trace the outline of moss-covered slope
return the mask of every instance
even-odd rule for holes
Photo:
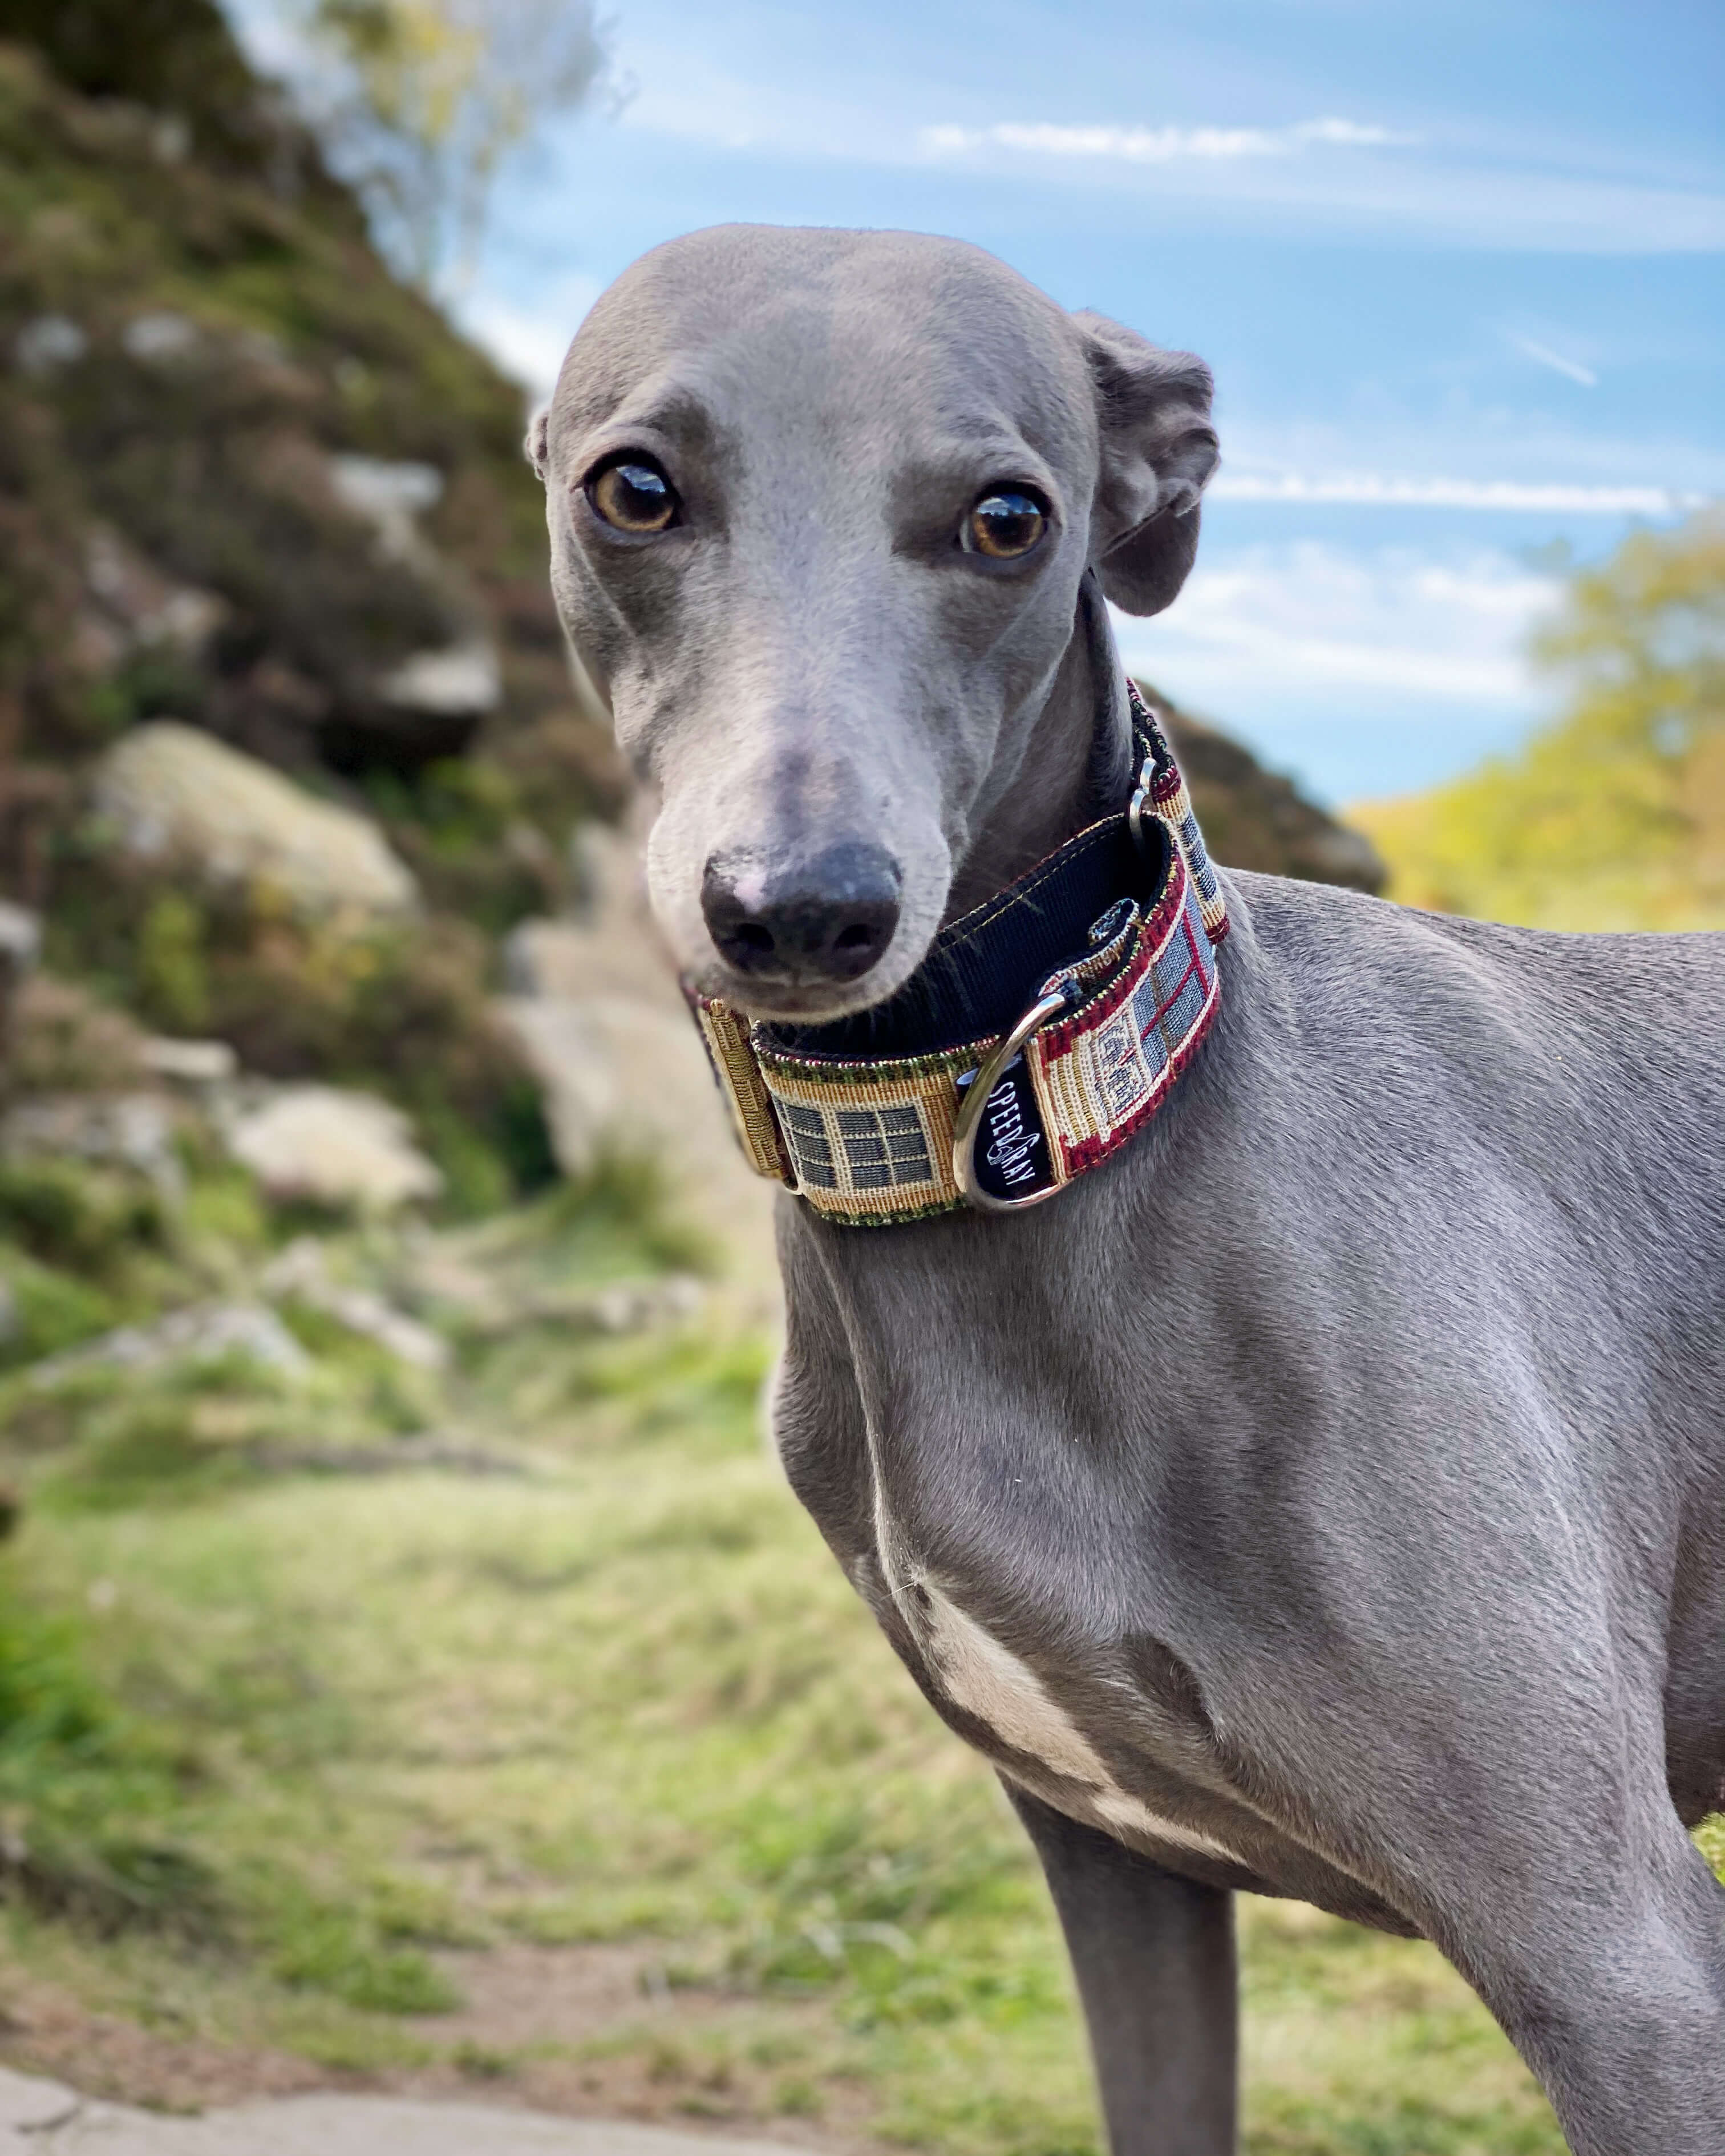
[[[558,831],[610,783],[603,745],[572,709],[543,574],[542,501],[520,456],[521,393],[377,259],[352,199],[323,172],[314,145],[254,79],[206,0],[61,7],[5,0],[1,15],[0,128],[0,757],[63,771],[137,718],[172,711],[285,766],[398,777],[382,804],[392,820],[433,827],[416,865],[434,875],[469,824],[495,842],[511,822]],[[501,659],[501,695],[463,708],[403,707],[388,685],[416,654],[490,644]],[[424,515],[379,518],[354,506],[341,481],[353,459],[416,467]],[[490,768],[485,783],[442,788],[424,815],[413,796],[427,766],[475,750]]]

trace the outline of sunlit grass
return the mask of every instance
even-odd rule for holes
[[[144,1930],[105,1943],[15,1912],[11,1953],[112,2012],[173,2018],[209,2040],[295,2049],[329,2066],[382,2071],[441,2055],[424,2018],[451,1998],[449,1948],[504,1940],[646,1942],[671,1996],[706,2002],[696,2025],[656,2019],[568,2037],[567,2051],[633,2058],[655,2104],[702,2116],[865,2117],[879,2137],[968,2156],[1078,2156],[1097,2148],[1086,2065],[1060,1945],[1033,1861],[987,1770],[942,1729],[880,1640],[763,1453],[757,1429],[762,1349],[694,1332],[541,1348],[563,1367],[530,1435],[539,1473],[527,1480],[300,1478],[211,1487],[200,1502],[42,1512],[11,1559],[32,1599],[83,1611],[84,1659],[110,1693],[192,1763],[173,1800],[172,1834],[219,1882],[228,1936],[195,1948]],[[1476,2000],[1428,1948],[1368,1935],[1294,1907],[1245,1907],[1247,2148],[1257,2156],[1464,2156],[1562,2149],[1544,2104]],[[501,1414],[522,1373],[501,1348],[469,1373],[470,1410]],[[453,2060],[470,2077],[509,2077],[522,2061],[470,2046]]]

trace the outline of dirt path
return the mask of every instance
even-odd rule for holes
[[[786,2156],[785,2144],[692,2134],[645,2126],[578,2121],[492,2107],[418,2102],[381,2097],[317,2094],[271,2099],[191,2118],[174,2118],[82,2098],[64,2085],[0,2070],[0,2156],[375,2156],[386,2149],[391,2156]]]

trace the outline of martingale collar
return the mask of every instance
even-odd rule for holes
[[[1227,911],[1181,776],[1158,720],[1130,684],[1139,778],[1128,808],[1084,829],[1008,888],[941,931],[916,973],[890,999],[850,1019],[813,1027],[752,1023],[720,999],[691,998],[745,1156],[756,1172],[786,1185],[824,1217],[850,1226],[886,1226],[956,1209],[1010,1210],[1047,1199],[1125,1144],[1156,1112],[1208,1029],[1220,998],[1215,948],[1227,933]]]

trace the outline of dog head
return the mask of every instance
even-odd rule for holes
[[[1038,784],[1025,752],[1070,641],[1086,569],[1120,606],[1146,614],[1168,604],[1193,562],[1201,490],[1217,460],[1206,367],[1095,316],[1070,316],[981,249],[922,235],[728,227],[693,234],[644,256],[601,297],[577,336],[527,450],[547,486],[555,593],[574,649],[612,712],[620,746],[658,803],[647,854],[652,903],[681,966],[700,987],[762,1015],[816,1021],[865,1008],[893,993],[920,963],[942,916],[955,874],[1009,788]]]

